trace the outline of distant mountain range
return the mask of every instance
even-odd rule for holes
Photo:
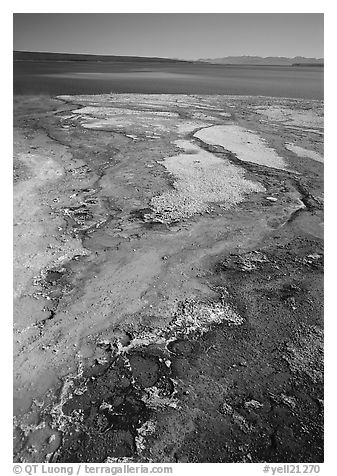
[[[310,58],[298,56],[292,58],[286,57],[276,57],[244,56],[228,56],[221,58],[213,58],[199,59],[199,61],[204,62],[216,64],[222,64],[245,65],[285,65],[289,66],[294,65],[317,65],[319,66],[324,64],[324,58]]]
[[[323,58],[307,58],[298,56],[293,58],[281,57],[240,56],[229,56],[221,58],[210,58],[195,60],[183,60],[172,58],[148,57],[128,56],[106,55],[77,54],[69,53],[32,52],[29,51],[13,51],[14,61],[63,62],[92,62],[115,63],[132,63],[136,62],[167,63],[207,63],[218,64],[241,65],[282,65],[289,66],[293,65],[300,66],[323,66],[324,61]]]

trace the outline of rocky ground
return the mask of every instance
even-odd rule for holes
[[[234,96],[125,95],[17,97],[14,102],[14,349],[14,459],[18,462],[265,462],[323,462],[323,106],[320,101]]]

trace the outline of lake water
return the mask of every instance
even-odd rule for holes
[[[171,64],[138,63],[62,62],[48,62],[14,61],[14,94],[18,95],[27,94],[45,94],[49,95],[68,94],[132,93],[212,94],[247,95],[256,95],[282,97],[316,99],[323,99],[323,82],[324,72],[322,67],[260,66],[249,66],[176,63]]]

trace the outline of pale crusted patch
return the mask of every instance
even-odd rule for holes
[[[79,430],[84,419],[83,410],[73,410],[71,414],[69,415],[64,414],[63,407],[67,401],[71,399],[74,387],[76,381],[82,377],[83,373],[83,364],[81,359],[78,364],[78,369],[76,373],[67,376],[64,381],[61,390],[59,399],[57,403],[51,408],[50,413],[52,420],[50,424],[51,428],[64,432],[67,428],[72,427]],[[84,394],[84,388],[82,392]]]
[[[288,124],[303,127],[323,127],[323,116],[311,109],[309,110],[303,110],[293,109],[276,105],[274,106],[268,106],[267,108],[259,107],[256,109],[258,113],[262,114],[268,117],[269,120],[279,122],[285,122]]]
[[[230,304],[225,302],[221,303],[207,303],[191,301],[187,301],[177,313],[172,324],[172,331],[175,335],[182,332],[184,335],[188,335],[193,332],[197,331],[203,333],[207,331],[212,325],[217,324],[226,323],[230,326],[237,326],[243,324],[244,320],[231,306]]]
[[[321,163],[325,162],[324,161],[323,157],[318,153],[317,152],[306,149],[291,143],[286,143],[285,146],[286,148],[295,154],[300,157],[306,157]]]
[[[179,403],[177,399],[172,396],[172,395],[168,397],[163,395],[160,389],[155,386],[145,389],[146,394],[142,398],[147,407],[155,409],[165,408],[170,407],[175,409],[178,408]]]
[[[141,456],[142,452],[146,449],[146,441],[147,437],[154,433],[156,429],[156,423],[151,420],[147,420],[137,431],[137,435],[135,438],[135,442],[137,450],[137,454]]]
[[[280,169],[286,169],[288,164],[277,154],[275,150],[268,146],[264,140],[255,133],[237,125],[228,124],[230,125],[219,125],[203,129],[193,135],[209,145],[220,145],[225,149],[237,155],[238,158],[243,161]]]
[[[177,141],[177,145],[184,148],[188,154],[182,154],[164,159],[162,163],[170,173],[177,177],[174,185],[175,189],[153,198],[150,203],[154,213],[146,218],[168,223],[180,220],[206,211],[209,203],[224,202],[224,206],[228,208],[242,201],[247,193],[264,191],[263,185],[245,179],[243,170],[224,159],[219,158],[186,141]]]

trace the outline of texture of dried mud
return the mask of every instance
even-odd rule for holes
[[[14,460],[20,462],[323,462],[323,163],[323,145],[322,102],[261,97],[115,94],[100,96],[22,97],[14,103],[14,245],[15,302],[14,329]]]

